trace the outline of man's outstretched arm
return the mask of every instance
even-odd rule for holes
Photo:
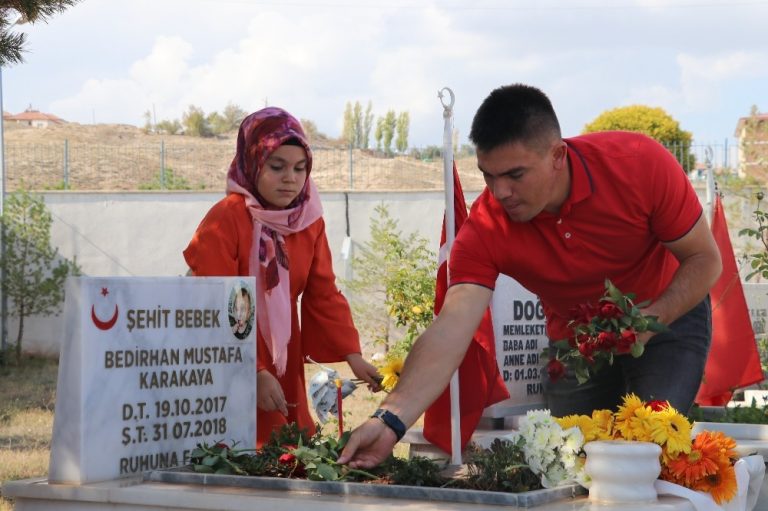
[[[453,373],[460,364],[492,296],[492,290],[475,284],[458,284],[449,288],[446,294],[444,305],[439,315],[417,340],[406,360],[401,377],[396,387],[381,404],[381,408],[395,414],[409,428],[447,386]],[[370,468],[379,464],[390,454],[397,441],[394,431],[381,420],[372,418],[355,429],[339,459],[339,463],[349,463],[352,468]]]

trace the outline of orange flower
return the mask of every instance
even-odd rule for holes
[[[736,458],[735,441],[721,432],[705,431],[698,435],[694,440],[689,454],[680,453],[676,458],[665,459],[665,466],[662,472],[662,478],[685,486],[692,489],[710,493],[717,504],[729,501],[736,495],[737,489],[735,473],[732,461]]]
[[[696,483],[704,477],[716,474],[719,468],[718,463],[710,457],[706,456],[700,449],[692,448],[690,454],[680,453],[675,459],[669,459],[666,463],[666,467],[671,477],[666,479],[690,488]]]
[[[694,490],[709,492],[718,505],[729,501],[737,494],[737,487],[735,471],[732,465],[729,463],[724,465],[720,465],[718,471],[714,474],[706,476],[693,486]]]
[[[736,446],[736,441],[719,431],[704,431],[696,436],[693,442],[693,447],[701,449],[709,457],[713,459],[719,459],[718,463],[724,464],[729,463],[738,458],[735,450]]]

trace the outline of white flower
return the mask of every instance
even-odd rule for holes
[[[561,447],[561,450],[567,453],[578,453],[582,448],[584,444],[584,437],[579,427],[573,427],[564,432],[563,443]]]
[[[541,475],[541,479],[542,485],[546,488],[552,488],[564,482],[566,482],[567,474],[564,468],[560,464],[555,464],[547,471]]]
[[[574,481],[582,481],[588,485],[588,478],[584,471],[584,459],[579,456],[582,450],[584,439],[583,435],[577,426],[564,431],[552,417],[548,410],[535,410],[528,412],[524,418],[520,421],[519,434],[523,439],[523,454],[530,469],[539,476],[544,487],[549,488]]]

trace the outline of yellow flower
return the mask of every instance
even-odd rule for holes
[[[597,431],[596,440],[607,440],[613,438],[614,431],[614,416],[612,411],[603,409],[605,410],[594,410],[592,413],[592,419]]]
[[[391,360],[379,370],[383,378],[381,384],[386,391],[392,391],[397,384],[404,364],[403,359],[399,359]]]
[[[420,306],[416,305],[412,307],[411,312],[414,314],[420,314],[424,311],[423,310]]]
[[[652,427],[655,413],[648,406],[643,406],[635,409],[634,414],[635,416],[629,419],[629,437],[625,437],[626,439],[631,440],[645,441],[648,442],[652,441]]]
[[[584,442],[588,442],[597,439],[599,432],[594,422],[589,416],[583,415],[571,415],[560,418],[556,418],[557,422],[563,430],[567,430],[573,427],[578,427],[580,430],[584,438]]]
[[[615,415],[615,427],[624,439],[629,440],[643,440],[637,437],[638,434],[642,435],[644,431],[642,424],[642,420],[638,422],[639,414],[646,419],[651,412],[650,408],[646,408],[645,404],[635,393],[630,393],[623,398],[623,404],[619,408]]]
[[[666,446],[667,455],[674,457],[681,452],[686,454],[691,452],[691,425],[688,420],[673,408],[669,407],[651,414],[650,431],[651,440],[657,444]]]

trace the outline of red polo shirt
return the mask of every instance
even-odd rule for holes
[[[643,135],[625,132],[603,132],[566,139],[571,176],[571,190],[559,213],[542,212],[529,222],[513,223],[487,188],[473,204],[469,217],[457,235],[450,257],[451,284],[474,283],[493,289],[499,273],[511,276],[540,298],[547,318],[548,335],[552,340],[567,338],[571,333],[567,326],[572,308],[582,303],[596,303],[604,292],[604,282],[607,277],[624,293],[635,293],[637,302],[656,298],[666,288],[678,266],[677,260],[661,243],[677,240],[690,231],[702,214],[702,206],[686,175],[672,154],[657,142]]]

